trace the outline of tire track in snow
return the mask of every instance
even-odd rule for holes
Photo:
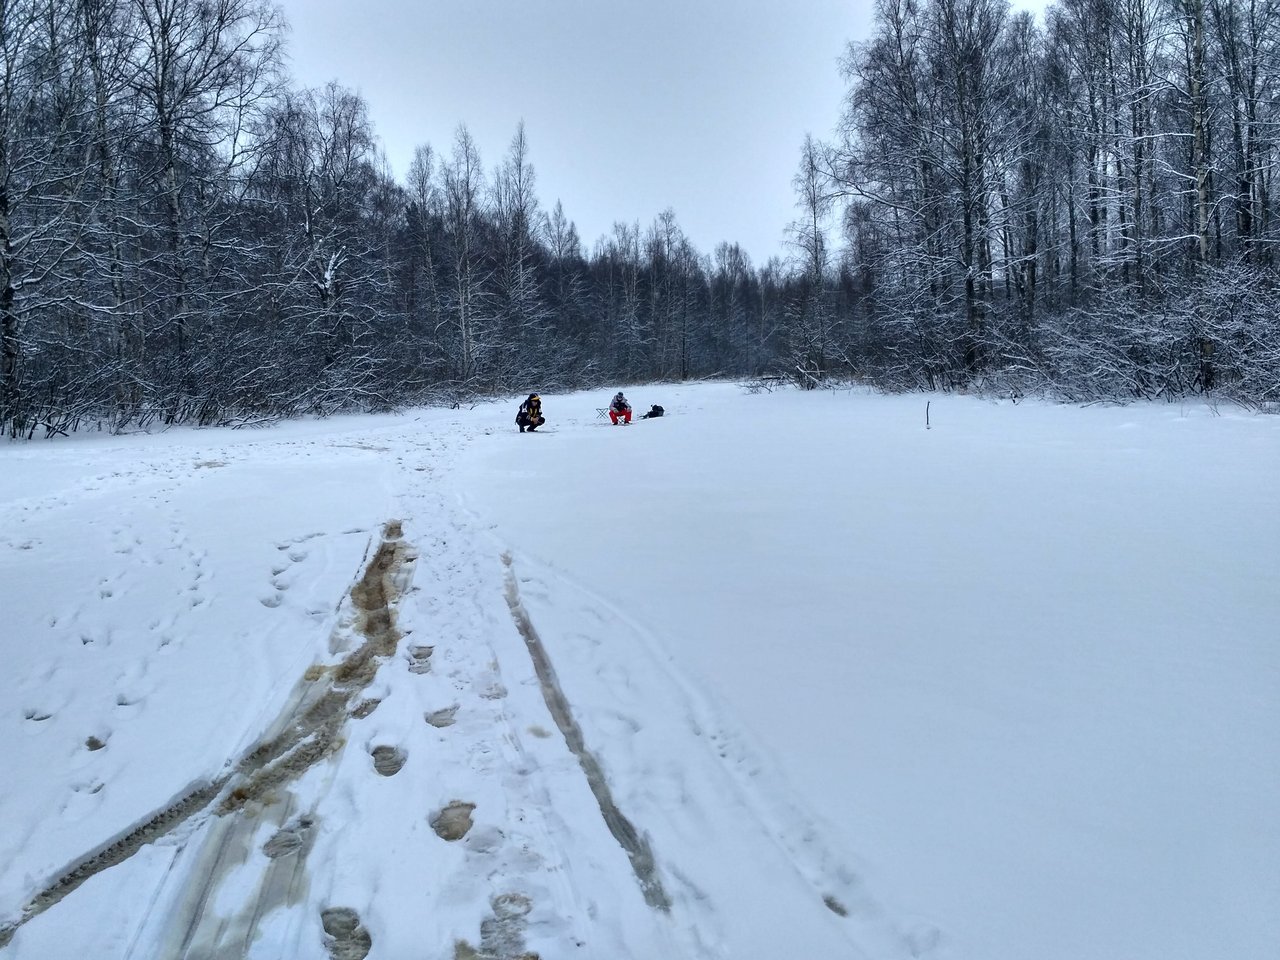
[[[314,806],[285,823],[292,812],[293,796],[283,789],[320,762],[338,753],[346,745],[343,730],[348,719],[368,707],[363,695],[382,664],[395,655],[401,635],[396,618],[396,603],[408,588],[417,554],[403,541],[400,521],[390,521],[384,527],[382,541],[349,594],[356,616],[354,631],[364,641],[334,666],[308,669],[302,691],[273,727],[274,733],[249,755],[264,761],[255,774],[227,793],[216,811],[219,815],[240,811],[229,830],[216,831],[204,843],[199,857],[210,866],[210,877],[198,896],[188,898],[179,916],[166,924],[178,945],[173,956],[247,956],[262,918],[275,907],[301,902],[309,885],[305,863],[316,821]],[[253,836],[263,822],[280,827],[281,849],[257,880],[255,891],[229,919],[207,909],[224,877],[246,860]],[[359,931],[359,917],[345,908],[333,908],[339,913],[350,913]],[[327,935],[336,935],[323,923]]]
[[[180,941],[183,952],[192,943],[207,904],[222,874],[235,865],[227,855],[228,847],[253,835],[256,825],[280,813],[272,795],[345,745],[340,732],[381,663],[394,655],[399,641],[394,605],[408,587],[416,554],[403,540],[400,520],[386,523],[381,544],[349,594],[357,614],[355,628],[364,641],[335,666],[317,671],[313,668],[300,680],[287,706],[265,737],[239,760],[232,772],[188,787],[178,798],[131,829],[90,851],[30,898],[17,919],[0,924],[0,950],[7,946],[22,926],[60,902],[94,876],[133,857],[141,848],[166,836],[212,807],[216,818],[238,815],[225,829],[216,830],[204,857],[216,868],[213,876],[201,876],[201,885],[184,909]],[[258,899],[251,903],[243,932],[250,943],[258,920],[265,913],[263,898],[282,888],[295,892],[304,881],[295,863],[284,868],[291,877],[282,885],[270,875],[265,878]],[[263,809],[245,814],[245,807],[253,801],[264,802]],[[282,858],[272,858],[273,873]],[[296,850],[305,854],[305,843]]]
[[[617,807],[599,761],[587,748],[581,728],[573,716],[545,649],[520,598],[510,553],[504,553],[502,559],[506,569],[506,599],[516,626],[528,648],[546,705],[562,734],[569,749],[579,761],[608,828],[628,856],[641,887],[645,901],[652,907],[665,913],[670,911],[671,903],[658,875],[654,856],[647,839],[641,835],[630,821]]]

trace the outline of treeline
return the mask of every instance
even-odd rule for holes
[[[385,166],[363,99],[335,83],[318,90],[295,90],[281,70],[282,23],[271,3],[245,0],[0,0],[0,428],[12,437],[71,430],[88,424],[115,429],[158,422],[239,423],[348,408],[381,409],[416,400],[455,401],[498,391],[764,371],[774,367],[784,344],[785,305],[795,282],[777,261],[756,270],[740,248],[724,243],[709,257],[694,250],[669,210],[647,227],[621,223],[588,254],[562,207],[541,208],[523,128],[491,171],[465,128],[441,151],[420,147],[403,184]]]
[[[799,214],[791,229],[795,258],[754,264],[736,244],[696,251],[668,209],[647,226],[620,223],[588,251],[561,205],[541,206],[524,128],[490,170],[465,128],[441,148],[420,147],[402,183],[387,168],[362,98],[338,85],[299,91],[282,71],[279,13],[263,0],[0,0],[0,431],[12,436],[176,422],[235,423],[518,391],[689,377],[782,375],[806,386],[858,377],[895,389],[921,386],[1053,391],[1064,396],[1157,396],[1209,389],[1256,403],[1276,399],[1280,341],[1275,294],[1277,96],[1280,91],[1280,13],[1271,2],[1086,0],[1051,9],[1045,32],[994,0],[883,2],[874,40],[849,50],[849,100],[833,143],[806,140],[796,181]]]
[[[1028,13],[1011,14],[1003,0],[879,0],[874,39],[851,50],[844,64],[850,87],[837,138],[815,160],[842,200],[846,256],[868,301],[859,325],[858,357],[882,381],[903,385],[952,386],[976,381],[1077,397],[1156,397],[1210,389],[1253,403],[1280,401],[1280,309],[1276,302],[1280,228],[1276,179],[1280,133],[1280,3],[1275,0],[1064,0],[1048,8],[1042,30]]]

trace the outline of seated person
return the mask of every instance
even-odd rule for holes
[[[609,409],[609,417],[614,425],[618,425],[620,417],[624,424],[630,424],[632,415],[632,409],[630,404],[626,399],[621,390],[612,399]]]

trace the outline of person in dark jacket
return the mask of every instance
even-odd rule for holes
[[[621,390],[612,399],[609,409],[609,416],[614,426],[617,425],[621,417],[624,424],[630,424],[632,416],[632,409],[630,404],[625,397]]]
[[[515,421],[519,428],[520,432],[532,432],[539,426],[543,425],[546,421],[542,414],[540,396],[534,392],[520,405]]]

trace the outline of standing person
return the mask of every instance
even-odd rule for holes
[[[609,409],[609,416],[614,426],[617,425],[621,417],[624,424],[630,424],[632,416],[632,409],[630,404],[625,397],[621,390],[612,399]]]
[[[520,405],[515,421],[519,428],[520,432],[525,432],[527,427],[529,432],[533,432],[537,427],[542,425],[546,422],[542,414],[540,396],[534,392]]]

